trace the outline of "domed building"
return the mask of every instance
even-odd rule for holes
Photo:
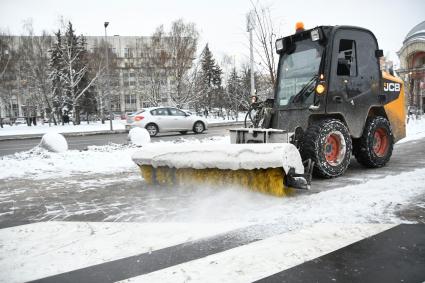
[[[424,113],[425,103],[425,20],[411,29],[404,39],[402,48],[397,53],[400,60],[400,69],[396,71],[405,81],[408,104],[410,106],[411,112],[420,111],[420,113]]]

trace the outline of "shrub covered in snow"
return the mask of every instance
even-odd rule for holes
[[[63,135],[56,133],[48,133],[43,135],[41,142],[39,146],[49,151],[54,152],[63,152],[67,150],[68,149],[68,145],[66,140]]]
[[[143,145],[151,142],[150,137],[150,136],[148,132],[145,128],[140,128],[136,127],[136,128],[131,129],[128,135],[128,139],[132,144],[139,145]]]

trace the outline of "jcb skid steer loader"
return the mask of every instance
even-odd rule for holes
[[[259,127],[234,129],[230,130],[232,144],[225,147],[210,146],[206,144],[194,149],[179,145],[165,149],[154,145],[146,147],[132,157],[141,168],[144,178],[151,183],[195,183],[236,184],[256,190],[281,196],[286,194],[289,188],[309,188],[312,174],[326,178],[333,178],[341,175],[346,171],[353,153],[360,164],[373,168],[384,166],[390,159],[394,143],[405,136],[405,107],[403,82],[388,73],[381,73],[379,60],[383,55],[372,32],[364,28],[348,26],[320,26],[310,30],[298,29],[295,34],[276,40],[276,49],[279,59],[274,99],[268,100],[256,115],[260,115],[261,125],[253,125]],[[199,158],[195,163],[192,157]],[[306,168],[299,164],[303,161]]]

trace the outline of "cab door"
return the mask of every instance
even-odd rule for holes
[[[358,29],[340,29],[335,32],[332,54],[331,72],[328,92],[326,109],[327,113],[341,114],[344,118],[353,137],[361,137],[363,128],[370,106],[379,104],[378,96],[380,75],[378,58],[375,56],[375,52],[378,48],[375,37],[369,31]]]

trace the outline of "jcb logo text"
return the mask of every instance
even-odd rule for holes
[[[384,83],[384,91],[387,91],[396,92],[400,91],[400,84],[398,83]]]

